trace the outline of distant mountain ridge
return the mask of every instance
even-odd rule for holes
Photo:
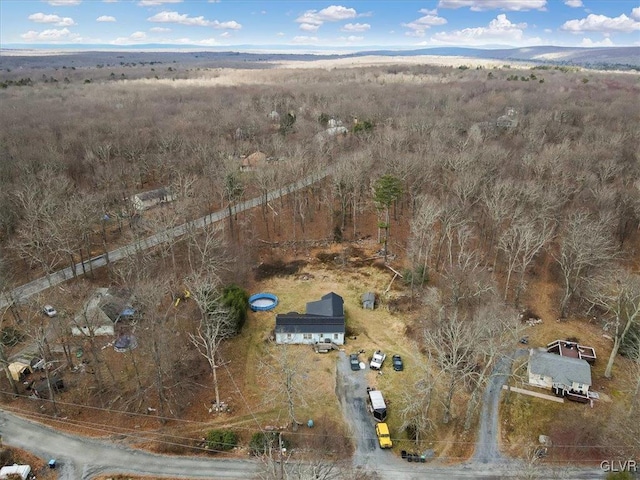
[[[10,57],[36,55],[41,51],[55,52],[60,55],[76,55],[102,57],[111,56],[119,52],[133,54],[162,56],[170,52],[212,58],[220,57],[225,58],[241,57],[243,61],[308,60],[327,58],[346,58],[372,55],[385,56],[416,56],[420,55],[451,56],[506,61],[518,61],[551,64],[572,65],[600,69],[640,70],[640,47],[597,47],[591,48],[579,47],[543,46],[511,48],[436,47],[415,49],[378,47],[363,47],[357,51],[352,47],[322,47],[274,45],[242,45],[219,47],[205,47],[193,45],[178,45],[156,44],[116,46],[112,45],[13,45],[0,48],[0,66]]]
[[[596,47],[592,48],[580,47],[536,46],[534,47],[484,49],[457,47],[440,47],[399,51],[383,50],[358,52],[354,55],[402,55],[406,56],[427,55],[454,56],[489,59],[521,61],[530,61],[542,63],[557,63],[596,67],[601,66],[618,66],[640,67],[640,47]]]

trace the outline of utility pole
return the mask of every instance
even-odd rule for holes
[[[282,436],[282,432],[279,432],[279,448],[280,468],[280,480],[284,480],[284,468],[283,449]]]

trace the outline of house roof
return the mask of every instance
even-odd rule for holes
[[[375,293],[373,292],[367,292],[362,295],[362,302],[375,302]]]
[[[344,311],[343,307],[344,303],[342,297],[332,292],[321,297],[321,300],[307,303],[306,308],[306,313],[309,315],[314,315],[330,317],[335,317],[344,316]]]
[[[276,322],[275,333],[320,333],[324,334],[341,333],[345,333],[345,322],[344,317],[331,317],[302,314],[295,312],[291,312],[286,314],[280,314],[276,316]]]
[[[306,313],[302,314],[295,312],[290,312],[286,314],[280,314],[276,316],[276,325],[275,329],[276,333],[345,333],[344,302],[341,296],[332,292],[323,296],[320,301],[308,302],[306,306]]]
[[[117,289],[97,288],[94,293],[86,302],[81,312],[75,317],[74,322],[76,326],[88,326],[113,325],[121,316],[126,315],[127,310],[131,308],[131,295],[129,291],[125,289]]]
[[[135,195],[139,200],[143,201],[155,199],[162,199],[167,197],[171,195],[168,189],[163,187],[157,189],[139,193]]]
[[[560,356],[556,354],[544,352],[535,352],[531,354],[529,361],[529,369],[532,374],[541,375],[551,377],[554,383],[564,385],[569,387],[575,382],[591,386],[591,369],[589,363],[582,359]]]
[[[265,162],[267,158],[266,154],[260,151],[256,151],[242,160],[242,167],[250,167],[254,168]]]

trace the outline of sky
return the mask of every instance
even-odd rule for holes
[[[521,47],[543,45],[599,47],[604,46],[640,46],[640,0],[409,0],[308,1],[304,0],[261,1],[257,0],[0,0],[0,48],[20,44],[56,47],[63,44],[112,46],[158,44],[224,48],[249,45],[264,46],[361,49],[368,46],[386,47],[392,49],[450,46],[479,47]]]

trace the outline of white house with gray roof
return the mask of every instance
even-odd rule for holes
[[[275,337],[278,344],[301,344],[332,343],[339,345],[344,345],[345,329],[344,302],[341,296],[332,292],[323,296],[320,300],[307,303],[306,308],[306,313],[288,312],[290,313],[276,315]]]
[[[531,350],[528,366],[528,377],[530,385],[551,389],[556,395],[565,396],[572,400],[589,401],[589,389],[592,383],[591,376],[591,368],[588,362],[582,359],[562,356],[544,351],[537,351]]]

